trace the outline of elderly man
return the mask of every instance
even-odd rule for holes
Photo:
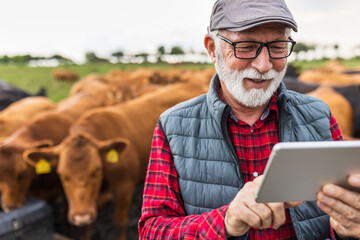
[[[289,141],[342,140],[341,134],[337,124],[326,104],[314,98],[288,91],[281,81],[286,71],[287,58],[290,54],[295,43],[290,36],[291,30],[297,31],[297,25],[283,0],[217,0],[214,5],[210,20],[209,33],[205,37],[205,46],[215,66],[217,74],[212,79],[208,93],[178,105],[162,114],[155,129],[149,166],[144,190],[142,214],[139,224],[140,238],[187,239],[222,239],[234,237],[238,239],[316,239],[347,237],[360,237],[360,195],[333,185],[326,185],[318,195],[318,202],[271,203],[265,204],[255,202],[254,198],[262,178],[262,174],[273,146],[280,141]],[[354,175],[349,178],[349,183],[360,188],[360,176]]]

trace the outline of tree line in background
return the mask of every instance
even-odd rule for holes
[[[159,46],[155,54],[144,52],[133,54],[128,54],[121,50],[116,51],[112,53],[110,58],[104,58],[97,56],[95,52],[89,52],[85,53],[85,63],[107,63],[111,62],[124,63],[157,63],[168,62],[169,56],[176,57],[175,61],[180,62],[186,62],[182,56],[189,54],[196,54],[204,56],[208,56],[206,52],[197,53],[193,51],[188,52],[184,51],[182,47],[178,46],[175,46],[168,50],[163,46]],[[28,55],[19,55],[10,57],[6,55],[0,57],[0,64],[11,64],[26,65],[32,62],[43,61],[56,61],[60,65],[75,64],[73,60],[62,56],[60,54],[56,54],[49,57],[41,57]],[[299,41],[294,47],[293,52],[293,56],[294,54],[297,61],[301,55],[306,56],[310,51],[320,50],[324,51],[322,59],[329,59],[325,52],[330,49],[335,53],[335,58],[340,58],[339,51],[339,45],[335,44],[331,46],[320,46],[313,44],[307,44]],[[360,59],[360,44],[354,47],[355,59]]]
[[[160,46],[157,50],[156,54],[151,54],[144,52],[143,53],[129,54],[121,50],[116,51],[112,53],[110,58],[105,58],[99,57],[96,53],[91,51],[85,53],[85,63],[99,63],[120,62],[145,63],[149,63],[149,56],[155,57],[155,61],[151,61],[157,63],[164,62],[163,56],[167,55],[171,55],[175,56],[184,55],[187,53],[179,46],[175,46],[170,49],[170,51],[166,51],[165,46]],[[64,57],[59,54],[54,55],[49,57],[42,57],[34,56],[27,54],[25,55],[19,55],[10,57],[6,55],[0,57],[0,64],[9,64],[26,65],[32,62],[43,61],[57,61],[58,65],[76,64],[72,59]],[[204,52],[199,54],[205,54]]]
[[[50,57],[44,57],[32,56],[28,54],[24,55],[19,55],[11,57],[5,55],[1,57],[0,58],[0,64],[15,64],[24,65],[28,64],[32,61],[49,60],[55,60],[59,62],[61,64],[73,64],[73,62],[71,59],[67,58],[64,57],[58,54],[54,55]]]
[[[340,48],[339,44],[328,45],[324,45],[308,44],[301,42],[297,42],[294,47],[293,50],[293,54],[295,55],[295,59],[298,60],[301,55],[304,56],[311,52],[313,53],[316,51],[320,52],[321,58],[323,60],[327,60],[331,58],[341,59],[339,48]],[[360,44],[352,48],[354,53],[355,53],[353,59],[360,59]],[[327,53],[329,50],[333,52],[332,57],[329,57],[328,53]]]

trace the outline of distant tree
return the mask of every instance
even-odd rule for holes
[[[159,55],[163,55],[167,52],[166,51],[164,46],[159,46],[157,50],[157,51]]]
[[[184,50],[179,46],[175,46],[171,49],[170,54],[173,55],[181,55],[185,54]]]
[[[294,47],[293,49],[293,53],[297,54],[295,56],[296,59],[298,59],[298,54],[301,52],[307,52],[309,50],[309,46],[304,43],[300,42],[297,42]]]
[[[334,44],[333,47],[335,51],[337,60],[339,57],[339,53],[338,48],[339,50],[339,45],[338,44]]]
[[[133,56],[137,57],[141,57],[143,59],[143,63],[148,63],[148,58],[149,54],[147,53],[140,53]]]
[[[31,55],[27,54],[28,55],[21,55],[15,56],[10,58],[10,61],[15,64],[18,64],[23,65],[28,64],[32,59],[33,61],[33,57]]]
[[[5,55],[1,57],[0,58],[0,63],[3,64],[8,64],[10,62],[10,58],[6,55]]]
[[[117,58],[117,62],[120,63],[121,59],[124,55],[124,52],[120,50],[117,51],[113,53],[112,52],[112,56]]]
[[[164,54],[165,56],[166,51],[164,46],[159,46],[157,50],[157,62],[159,63],[163,62],[162,57]]]
[[[54,54],[54,55],[48,58],[49,59],[54,59],[58,61],[59,63],[63,65],[64,63],[64,65],[67,64],[71,64],[75,63],[71,60],[72,59],[66,58],[58,54]]]
[[[103,58],[99,58],[94,52],[87,52],[85,55],[86,62],[89,63],[101,63],[108,62],[108,60]]]

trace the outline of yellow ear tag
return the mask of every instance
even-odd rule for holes
[[[112,149],[108,151],[106,155],[106,160],[111,163],[115,163],[118,162],[119,158],[117,151],[113,149]]]
[[[51,166],[50,164],[46,159],[42,158],[37,162],[36,167],[36,173],[39,174],[43,174],[50,173],[51,171]]]

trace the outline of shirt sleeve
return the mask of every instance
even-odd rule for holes
[[[341,131],[338,124],[336,120],[333,116],[334,115],[331,115],[330,124],[330,128],[332,135],[333,142],[334,141],[339,141],[343,140],[343,138],[341,132]]]
[[[333,140],[335,141],[339,141],[343,140],[340,129],[336,120],[333,116],[334,115],[331,115],[330,124],[330,128],[332,135]],[[331,226],[330,227],[330,235],[332,240],[334,240],[338,239],[335,234],[335,233]]]
[[[138,225],[139,229],[140,239],[220,239],[225,239],[224,215],[227,209],[228,205],[219,208],[209,212],[198,215],[186,215],[184,208],[178,183],[178,178],[170,148],[158,123],[154,131],[148,168],[144,186],[142,212]]]

